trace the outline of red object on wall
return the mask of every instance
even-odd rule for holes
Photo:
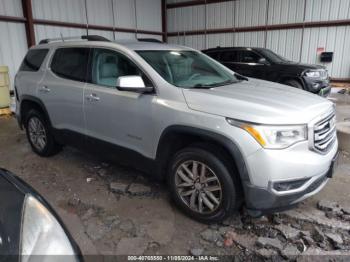
[[[325,48],[323,47],[318,47],[317,50],[317,54],[321,54],[321,53],[325,52]]]

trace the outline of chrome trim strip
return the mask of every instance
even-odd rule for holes
[[[336,128],[336,126],[334,126],[334,127],[321,134],[316,133],[315,136],[315,141],[325,140],[324,139],[328,136],[335,132]]]
[[[320,175],[311,177],[308,181],[307,181],[300,187],[296,189],[285,191],[279,191],[275,190],[273,186],[274,186],[275,183],[286,182],[291,182],[303,179],[307,179],[309,177],[302,177],[290,179],[285,179],[279,180],[269,181],[268,186],[268,190],[274,194],[278,196],[284,196],[299,193],[305,190],[317,180],[325,176],[328,172],[328,169],[326,172]]]

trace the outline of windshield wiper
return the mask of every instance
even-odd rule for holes
[[[213,87],[214,86],[199,84],[194,85],[192,88],[198,88],[209,89]]]
[[[213,87],[225,86],[226,85],[233,84],[238,82],[240,81],[232,80],[226,80],[226,81],[219,83],[214,84]]]
[[[248,78],[245,77],[241,75],[235,74],[235,75],[238,80],[227,80],[223,82],[218,83],[206,84],[207,85],[201,84],[197,84],[192,87],[194,88],[203,88],[208,89],[223,86],[231,84],[237,83],[243,80],[248,81]]]
[[[239,80],[244,81],[248,81],[250,80],[246,77],[237,73],[234,74],[234,76]]]
[[[205,85],[201,84],[196,84],[196,85],[192,87],[194,88],[204,88],[208,89],[218,87],[227,85],[239,82],[240,81],[232,80],[226,80],[226,81],[218,83],[214,83]]]

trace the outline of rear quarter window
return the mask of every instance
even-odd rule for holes
[[[20,67],[19,71],[24,71],[35,72],[39,70],[49,50],[50,49],[37,49],[33,50],[29,50],[22,63]]]
[[[226,51],[225,53],[224,51],[221,57],[221,61],[224,62],[239,62],[239,52],[241,51]]]
[[[220,52],[209,52],[205,54],[212,58],[216,60],[219,60],[220,54]]]
[[[89,59],[89,48],[80,48],[63,48],[57,49],[53,57],[51,64],[51,69],[57,76],[68,79],[76,81],[85,82],[87,78],[87,71]]]

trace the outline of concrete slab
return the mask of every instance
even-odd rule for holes
[[[341,122],[337,123],[337,128],[339,144],[339,148],[344,151],[350,152],[350,121],[346,121],[348,122]]]

